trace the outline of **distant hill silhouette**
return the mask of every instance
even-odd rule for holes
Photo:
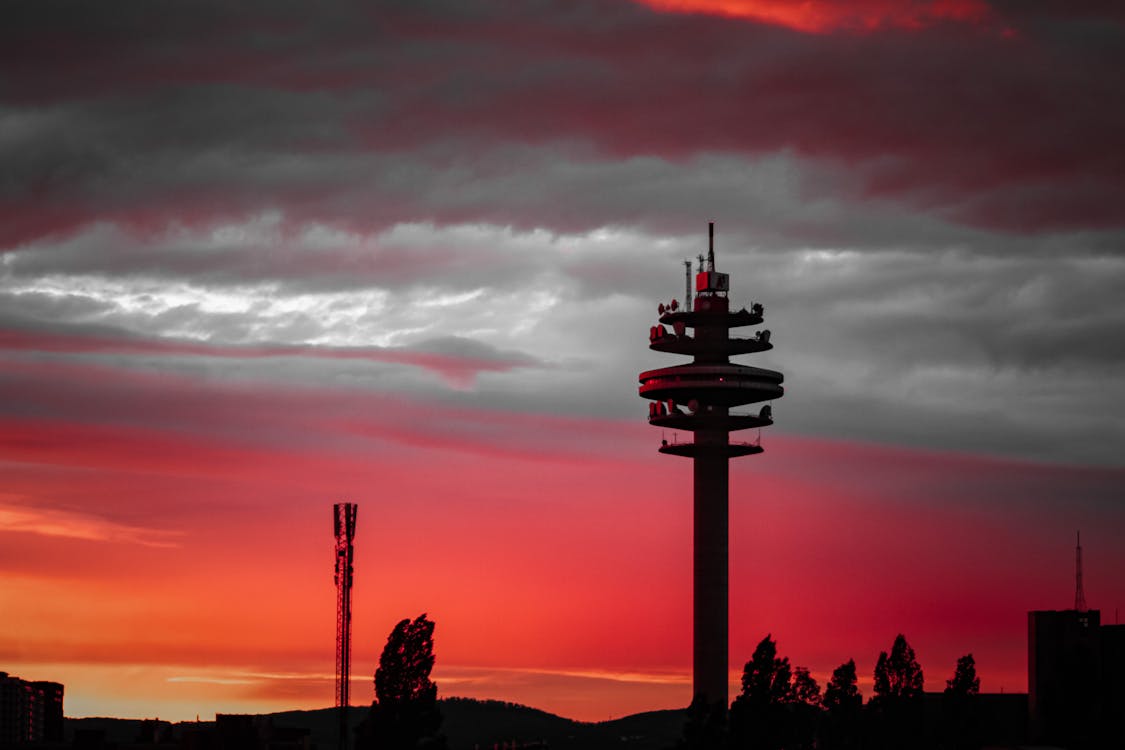
[[[442,730],[448,739],[449,750],[471,750],[475,747],[490,748],[496,743],[515,740],[524,743],[542,740],[553,750],[623,750],[666,750],[673,747],[682,733],[686,713],[680,709],[645,712],[613,720],[593,723],[579,722],[522,705],[493,700],[449,698],[438,701],[443,718]],[[312,710],[295,710],[268,714],[276,727],[308,728],[313,743],[322,750],[335,748],[337,720],[335,707]],[[101,718],[66,719],[66,738],[68,743],[77,729],[95,729],[104,731],[106,740],[128,744],[138,736],[142,720]],[[353,728],[367,715],[368,706],[350,708],[349,723]],[[173,726],[174,736],[179,737],[184,728],[214,726],[214,722],[183,722]]]

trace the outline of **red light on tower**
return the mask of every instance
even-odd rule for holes
[[[660,305],[659,324],[650,328],[650,350],[693,356],[693,362],[640,373],[640,396],[654,401],[649,407],[649,424],[693,432],[693,442],[664,441],[659,452],[692,458],[694,463],[693,596],[693,699],[726,708],[728,676],[728,602],[729,458],[764,452],[760,444],[730,441],[729,432],[772,424],[772,410],[768,404],[755,413],[733,413],[731,409],[783,396],[781,372],[730,363],[729,357],[771,350],[769,330],[760,331],[752,338],[730,338],[730,328],[762,324],[764,308],[758,303],[731,313],[729,309],[729,275],[715,271],[713,222],[710,224],[707,266],[700,255],[694,302],[680,311]]]

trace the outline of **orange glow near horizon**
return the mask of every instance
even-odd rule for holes
[[[747,19],[757,22],[781,26],[808,33],[827,33],[835,31],[872,31],[883,28],[917,29],[941,22],[980,23],[990,15],[990,7],[981,0],[931,0],[927,2],[903,2],[899,0],[866,0],[854,3],[842,3],[823,0],[795,3],[782,0],[636,0],[661,12],[697,13]]]
[[[161,428],[159,414],[125,415],[117,426],[23,418],[0,421],[6,485],[0,499],[5,630],[0,637],[0,658],[13,675],[64,682],[69,715],[107,714],[187,719],[216,710],[262,711],[331,705],[335,602],[330,511],[334,501],[359,502],[353,650],[356,703],[371,701],[371,677],[385,637],[397,620],[426,611],[435,620],[440,694],[511,700],[585,720],[686,704],[690,687],[690,464],[656,454],[650,429],[640,423],[468,410],[347,395],[348,420],[328,418],[335,396],[311,390],[241,391],[194,383],[212,409],[209,436]],[[1060,522],[1092,528],[1087,545],[1091,594],[1099,571],[1113,568],[1112,540],[1097,541],[1095,523],[1073,507],[1028,528],[1012,529],[1005,504],[1077,487],[1097,498],[1120,484],[1120,472],[1040,466],[777,434],[764,458],[731,466],[731,685],[757,641],[770,632],[793,663],[826,677],[837,664],[855,657],[863,681],[898,631],[908,634],[932,686],[940,685],[961,653],[975,652],[985,690],[1023,690],[1026,610],[1066,605],[1069,540],[1056,539]],[[243,420],[241,410],[270,415],[275,429],[223,437],[223,423]],[[152,383],[140,377],[128,383],[139,403]],[[91,368],[73,376],[94,387],[102,370]],[[474,436],[457,437],[460,421],[479,427]],[[1105,602],[1125,594],[1103,583]],[[1059,560],[1042,553],[1057,545]]]

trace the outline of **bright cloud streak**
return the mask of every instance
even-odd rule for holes
[[[57,509],[40,509],[12,504],[13,500],[29,499],[0,494],[0,526],[5,532],[34,534],[43,536],[105,542],[136,544],[157,547],[178,546],[181,532],[133,526],[81,513]]]

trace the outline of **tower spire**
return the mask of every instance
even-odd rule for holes
[[[692,263],[690,259],[687,259],[683,261],[685,268],[685,297],[684,308],[686,312],[691,312],[692,308],[691,270],[692,268]]]
[[[715,272],[714,240],[714,222],[709,222],[708,229],[709,227],[709,246],[707,258],[708,264],[708,271]]]
[[[1085,612],[1087,608],[1084,592],[1083,584],[1082,561],[1082,550],[1079,532],[1077,532],[1076,557],[1076,579],[1075,602],[1074,609],[1079,612]]]

